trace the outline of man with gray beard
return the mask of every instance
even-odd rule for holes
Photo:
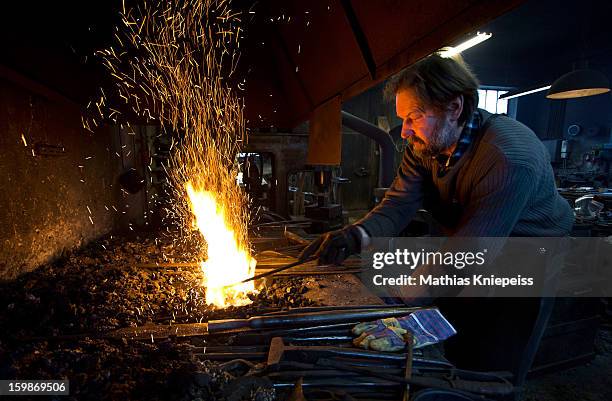
[[[401,136],[409,142],[397,175],[380,204],[354,225],[322,235],[303,251],[301,258],[316,256],[321,264],[338,263],[368,245],[371,237],[393,237],[399,235],[421,208],[427,209],[442,229],[438,236],[455,237],[554,237],[567,235],[571,230],[574,218],[569,204],[558,194],[547,150],[531,129],[507,116],[492,114],[478,108],[478,81],[460,57],[447,58],[434,54],[423,59],[391,79],[386,88],[386,93],[395,97],[397,115],[403,120]],[[539,299],[531,298],[498,299],[470,298],[446,298],[450,294],[425,294],[423,298],[440,297],[435,301],[458,333],[445,343],[447,357],[460,367],[485,370],[509,370],[515,373],[516,384],[523,380],[517,370],[528,356],[527,346],[540,305]],[[409,304],[419,304],[423,293],[415,295],[411,286],[394,287],[392,295]]]

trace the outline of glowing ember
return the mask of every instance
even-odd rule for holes
[[[204,284],[206,288],[206,302],[221,307],[232,305],[244,305],[252,303],[246,294],[254,291],[253,281],[229,287],[224,286],[236,283],[254,275],[256,260],[251,258],[247,250],[240,247],[234,230],[227,224],[225,208],[217,203],[214,193],[207,191],[196,191],[190,183],[186,183],[186,188],[189,198],[189,202],[195,218],[195,224],[204,237],[208,245],[208,259],[200,264],[204,274]]]

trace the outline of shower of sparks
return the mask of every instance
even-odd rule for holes
[[[169,212],[181,222],[187,237],[195,227],[206,242],[198,252],[202,264],[207,302],[221,307],[251,303],[246,294],[254,290],[252,282],[245,286],[223,288],[253,275],[256,263],[250,255],[247,236],[248,198],[235,182],[239,167],[236,158],[246,134],[242,102],[227,81],[235,72],[240,55],[238,51],[242,13],[233,12],[229,7],[229,0],[179,0],[170,2],[150,2],[133,9],[123,9],[122,25],[115,30],[115,44],[97,53],[114,81],[113,101],[129,106],[136,115],[147,120],[157,120],[164,129],[180,135],[179,143],[173,144],[169,161],[163,167],[170,179],[174,202]],[[84,129],[93,130],[102,118],[117,123],[122,116],[118,106],[111,108],[105,92],[100,90],[98,97],[90,103],[91,116],[83,120]]]

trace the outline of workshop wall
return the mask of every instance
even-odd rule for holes
[[[612,96],[609,93],[595,96],[567,100],[564,122],[564,137],[573,139],[576,144],[588,146],[593,143],[599,143],[612,142],[610,139],[610,129],[612,126]],[[567,134],[567,128],[571,125],[578,125],[580,128],[579,134],[572,138]]]
[[[544,138],[548,129],[550,106],[550,100],[545,97],[546,93],[547,92],[543,91],[517,98],[517,104],[516,119],[526,125],[534,131],[539,138]]]
[[[82,128],[80,112],[77,106],[49,100],[8,81],[0,80],[0,188],[4,189],[0,195],[0,279],[11,279],[111,231],[117,214],[112,207],[119,198],[119,189],[115,183],[119,168],[111,137],[112,129],[105,127],[92,134]]]
[[[563,138],[569,140],[570,158],[575,166],[585,173],[588,178],[596,181],[602,186],[608,187],[610,183],[609,179],[611,170],[611,164],[608,156],[602,158],[600,149],[604,143],[612,143],[612,104],[612,96],[608,93],[595,96],[568,100],[566,105]],[[580,128],[577,134],[573,136],[567,133],[570,125],[576,125]]]

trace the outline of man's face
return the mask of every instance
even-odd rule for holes
[[[427,157],[431,157],[436,156],[448,150],[456,143],[460,133],[456,120],[451,120],[448,112],[439,111],[423,106],[411,89],[402,89],[396,95],[396,113],[403,121],[401,136],[408,141],[417,155]]]

